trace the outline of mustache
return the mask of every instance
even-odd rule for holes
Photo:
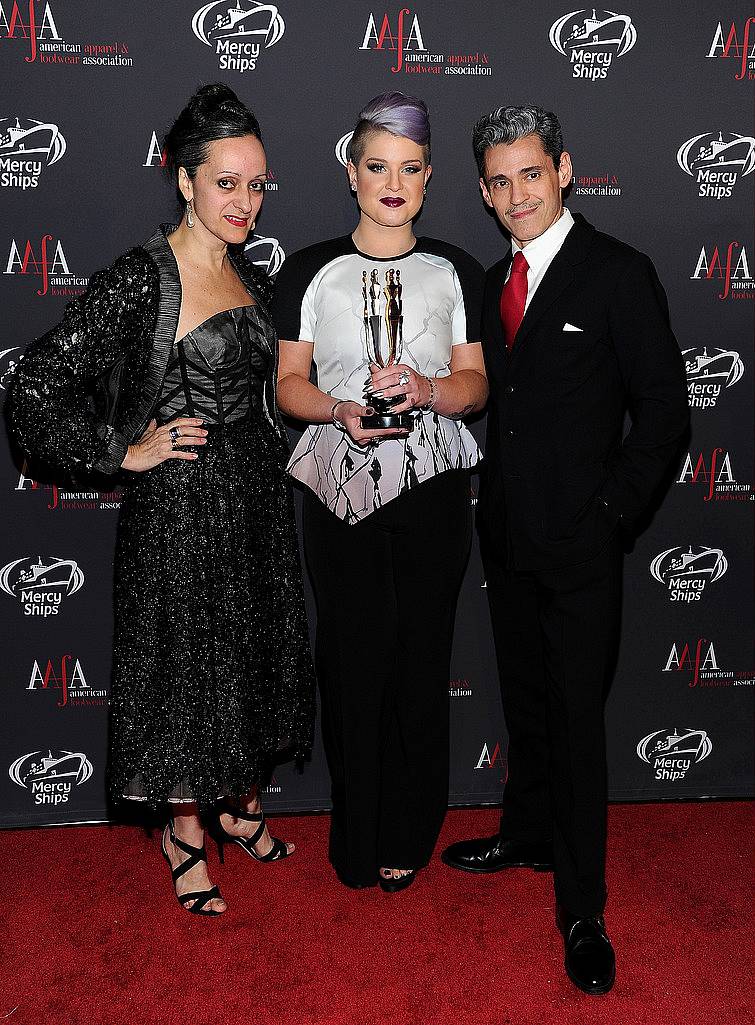
[[[508,216],[515,213],[520,213],[529,210],[537,208],[538,204],[532,204],[528,206],[516,206],[508,208],[506,212]]]

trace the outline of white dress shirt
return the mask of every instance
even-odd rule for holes
[[[518,252],[522,252],[528,264],[527,278],[528,288],[525,306],[525,313],[535,292],[552,261],[560,249],[568,233],[575,222],[573,217],[567,208],[563,208],[561,217],[541,235],[523,247],[512,237],[512,258]],[[506,280],[511,274],[510,268]]]

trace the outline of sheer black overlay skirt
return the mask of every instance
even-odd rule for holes
[[[196,461],[170,460],[137,477],[126,493],[120,519],[115,568],[115,634],[109,779],[111,796],[139,798],[150,803],[195,800],[205,806],[222,795],[241,795],[262,782],[271,757],[286,748],[301,754],[311,745],[314,709],[314,687],[292,502],[282,463],[281,447],[268,423],[257,416],[223,427],[212,427]]]

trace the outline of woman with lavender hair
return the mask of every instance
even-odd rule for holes
[[[278,396],[280,409],[308,425],[289,463],[289,473],[304,485],[305,548],[318,606],[316,656],[322,700],[324,741],[332,780],[331,862],[342,882],[357,889],[377,884],[390,893],[406,888],[430,858],[444,817],[448,798],[449,667],[456,602],[471,543],[470,470],[482,457],[462,419],[482,408],[488,395],[479,332],[483,271],[479,264],[455,245],[414,235],[412,223],[420,212],[431,173],[428,109],[422,100],[394,92],[375,97],[361,112],[349,146],[348,179],[361,215],[352,234],[316,244],[288,258],[278,277],[274,314],[281,339]],[[374,359],[374,336],[396,339],[401,350],[394,365],[380,367]],[[375,427],[364,394],[379,407],[392,399],[399,426]]]

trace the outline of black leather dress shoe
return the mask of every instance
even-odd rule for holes
[[[565,952],[565,967],[567,974],[573,983],[586,993],[595,995],[607,993],[613,986],[615,979],[615,958],[614,951],[605,929],[605,924],[602,916],[579,918],[559,908],[557,912],[557,924],[564,938]]]
[[[505,839],[497,835],[490,837],[457,842],[444,850],[441,855],[441,860],[449,866],[465,871],[479,873],[492,873],[508,868],[530,867],[537,871],[553,871],[553,857],[552,844],[548,842],[529,842]]]

